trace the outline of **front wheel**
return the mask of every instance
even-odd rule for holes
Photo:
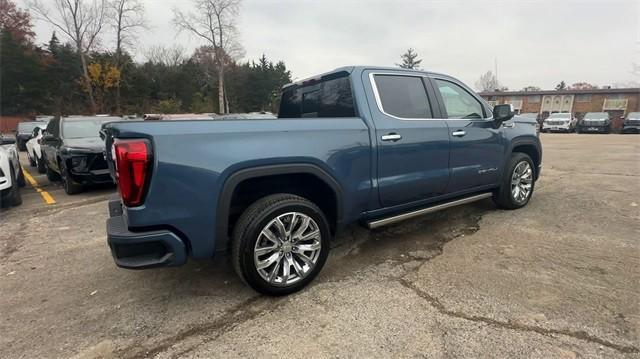
[[[66,194],[71,195],[76,194],[82,191],[82,186],[74,182],[72,178],[70,177],[69,172],[65,165],[62,162],[59,166],[61,174],[60,175],[61,180]]]
[[[17,183],[19,187],[24,187],[26,186],[26,182],[23,170],[21,166],[19,166],[18,169],[17,179]]]
[[[22,204],[22,199],[17,181],[17,177],[13,168],[10,169],[10,174],[12,181],[12,185],[9,190],[5,198],[3,198],[4,202],[0,200],[0,206],[4,207],[7,206],[17,206]]]
[[[47,178],[50,182],[59,181],[60,179],[60,175],[51,169],[48,162],[44,157],[42,160],[43,162],[44,160],[44,165]]]
[[[256,291],[269,295],[286,295],[300,290],[312,281],[322,268],[328,256],[331,236],[328,223],[324,214],[315,204],[302,197],[290,194],[275,194],[260,199],[247,208],[238,220],[233,233],[232,258],[237,274]]]
[[[534,177],[534,163],[527,154],[517,152],[511,154],[511,157],[505,170],[500,188],[494,196],[494,202],[500,207],[507,209],[517,209],[527,205],[533,193],[535,184]]]

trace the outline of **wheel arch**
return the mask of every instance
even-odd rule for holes
[[[239,169],[227,176],[220,190],[216,214],[216,250],[221,250],[227,248],[233,218],[232,205],[238,190],[249,181],[264,180],[295,176],[301,176],[307,179],[315,179],[325,190],[329,190],[333,197],[331,213],[325,213],[331,223],[333,233],[340,224],[343,213],[342,190],[338,181],[324,169],[317,165],[308,163],[290,163],[284,164],[258,166]],[[321,209],[326,210],[326,206],[316,203]],[[308,199],[313,201],[312,197]]]
[[[541,162],[542,160],[542,152],[540,142],[536,139],[532,139],[524,138],[522,139],[517,139],[512,142],[509,154],[516,153],[522,153],[526,154],[531,158],[534,163],[534,168],[535,180],[537,180],[539,176]],[[508,162],[510,156],[507,156],[506,163]]]

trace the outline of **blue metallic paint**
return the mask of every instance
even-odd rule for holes
[[[491,120],[456,123],[456,127],[463,125],[470,135],[466,140],[457,142],[448,137],[452,129],[444,120],[404,121],[382,117],[375,104],[370,84],[363,80],[367,71],[401,71],[422,76],[434,75],[425,72],[373,67],[346,67],[335,71],[350,71],[355,104],[360,118],[321,118],[202,121],[119,122],[103,126],[108,133],[106,145],[110,156],[111,138],[149,138],[152,142],[154,157],[152,177],[144,205],[133,208],[125,208],[129,229],[134,231],[161,225],[171,229],[190,245],[191,256],[195,258],[211,258],[216,250],[216,241],[226,241],[218,232],[217,206],[224,185],[231,175],[245,169],[276,165],[308,165],[316,167],[335,180],[341,190],[342,223],[350,223],[364,218],[381,216],[476,191],[495,188],[514,143],[540,145],[535,132],[535,121],[518,118],[514,119],[515,127],[493,129]],[[379,143],[380,135],[393,130],[402,133],[404,141],[395,143]],[[477,168],[499,166],[496,175],[478,176]],[[449,146],[453,169],[449,169]]]

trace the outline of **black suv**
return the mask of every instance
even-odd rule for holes
[[[70,116],[52,119],[49,123],[42,136],[41,147],[47,176],[50,181],[62,180],[66,194],[74,194],[80,192],[84,185],[108,183],[113,183],[104,154],[104,143],[99,134],[100,129],[103,123],[123,120],[119,117],[99,116]]]
[[[577,133],[585,133],[589,132],[594,133],[611,133],[611,122],[610,118],[609,113],[605,112],[588,112],[584,117],[579,123],[577,129]]]
[[[622,133],[626,134],[629,133],[634,133],[636,134],[640,133],[640,112],[630,112],[625,119],[623,124]]]

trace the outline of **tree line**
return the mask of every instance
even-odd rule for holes
[[[196,11],[188,14],[174,8],[174,22],[178,31],[186,31],[204,40],[204,44],[189,54],[179,46],[167,47],[157,46],[146,49],[143,62],[136,62],[129,51],[139,33],[147,28],[143,4],[138,0],[53,0],[43,3],[38,0],[30,0],[28,9],[19,9],[12,0],[0,0],[0,115],[53,114],[93,114],[100,113],[125,114],[194,112],[199,113],[218,113],[264,111],[277,112],[280,88],[291,81],[291,74],[284,62],[270,60],[264,55],[255,61],[242,62],[238,60],[242,55],[242,48],[236,39],[235,21],[239,7],[239,0],[190,0]],[[47,44],[36,46],[32,15],[51,24],[55,30]],[[115,45],[110,49],[99,46],[99,39],[109,32],[115,36]],[[197,25],[214,24],[207,29]]]

